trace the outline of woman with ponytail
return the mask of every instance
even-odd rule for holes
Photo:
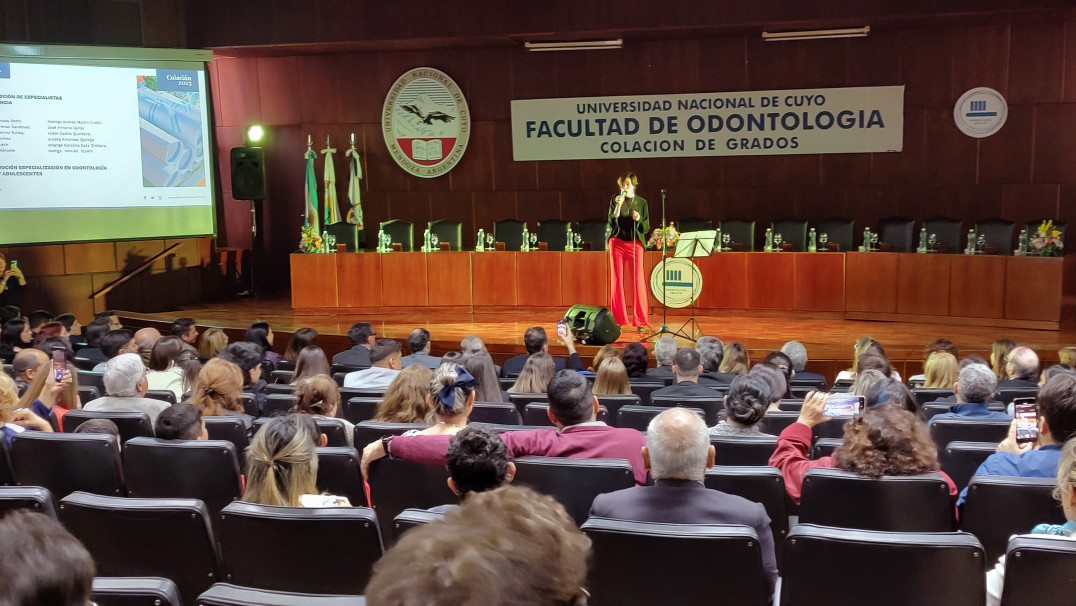
[[[710,429],[710,435],[739,436],[764,436],[758,425],[764,416],[771,401],[771,388],[767,382],[757,375],[747,374],[736,376],[731,383],[727,394],[724,399],[726,419]]]
[[[266,505],[300,507],[307,503],[311,506],[326,506],[349,505],[346,498],[318,494],[316,483],[318,464],[316,447],[324,442],[324,437],[318,431],[315,421],[309,414],[290,414],[270,419],[253,438],[247,453],[246,487],[242,501]]]
[[[244,408],[238,399],[238,395],[243,389],[243,374],[240,368],[236,365],[218,358],[210,360],[202,367],[197,376],[189,401],[201,409],[204,416],[244,415]]]
[[[433,410],[426,416],[430,427],[421,431],[410,432],[404,435],[453,435],[467,425],[469,415],[474,405],[479,383],[465,367],[452,362],[442,363],[434,372],[429,391],[429,400]]]
[[[339,387],[335,380],[328,375],[320,374],[302,380],[296,384],[296,394],[299,399],[293,412],[310,415],[323,419],[337,419],[345,425],[345,433],[348,446],[353,446],[354,425],[349,421],[338,417],[340,394]]]

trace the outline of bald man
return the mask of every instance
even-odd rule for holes
[[[1024,346],[1019,346],[1010,351],[1007,357],[1006,370],[1010,378],[998,382],[997,388],[1020,388],[1037,389],[1039,377],[1039,358],[1033,350]]]
[[[134,335],[134,340],[138,348],[138,352],[142,358],[144,363],[148,365],[151,352],[153,347],[161,337],[161,334],[157,328],[147,327],[138,330]]]
[[[49,361],[49,356],[44,352],[35,348],[36,349],[24,349],[17,353],[13,361],[13,368],[20,398],[32,382],[37,373],[37,369],[42,365]]]

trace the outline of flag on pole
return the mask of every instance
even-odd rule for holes
[[[317,185],[314,167],[314,161],[317,157],[317,153],[312,150],[308,141],[308,148],[304,155],[306,162],[305,195],[305,218],[304,227],[313,229],[315,233],[320,233],[318,213],[318,200]]]
[[[331,147],[327,136],[326,148],[320,151],[325,155],[324,179],[324,225],[334,224],[340,221],[336,191],[335,186],[336,181],[334,165],[332,156],[337,150]]]
[[[351,207],[347,214],[347,219],[348,223],[355,224],[358,229],[363,229],[363,214],[360,195],[361,189],[360,179],[362,178],[362,172],[359,154],[353,143],[351,148],[345,153],[349,160],[349,172],[348,199]]]

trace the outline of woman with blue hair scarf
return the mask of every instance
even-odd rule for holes
[[[466,426],[475,401],[475,396],[479,383],[475,378],[464,366],[456,364],[454,360],[442,364],[434,372],[430,387],[429,399],[432,409],[432,418],[427,419],[430,425],[426,430],[408,432],[403,435],[453,435]]]

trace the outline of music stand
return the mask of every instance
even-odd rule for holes
[[[708,257],[712,254],[717,236],[717,230],[703,230],[699,231],[682,233],[677,243],[673,258],[689,258]],[[702,330],[694,316],[694,305],[695,297],[692,295],[690,304],[691,312],[691,317],[674,333],[693,342],[697,340],[696,335],[702,336]],[[684,329],[690,325],[692,330],[690,336],[683,333]]]

